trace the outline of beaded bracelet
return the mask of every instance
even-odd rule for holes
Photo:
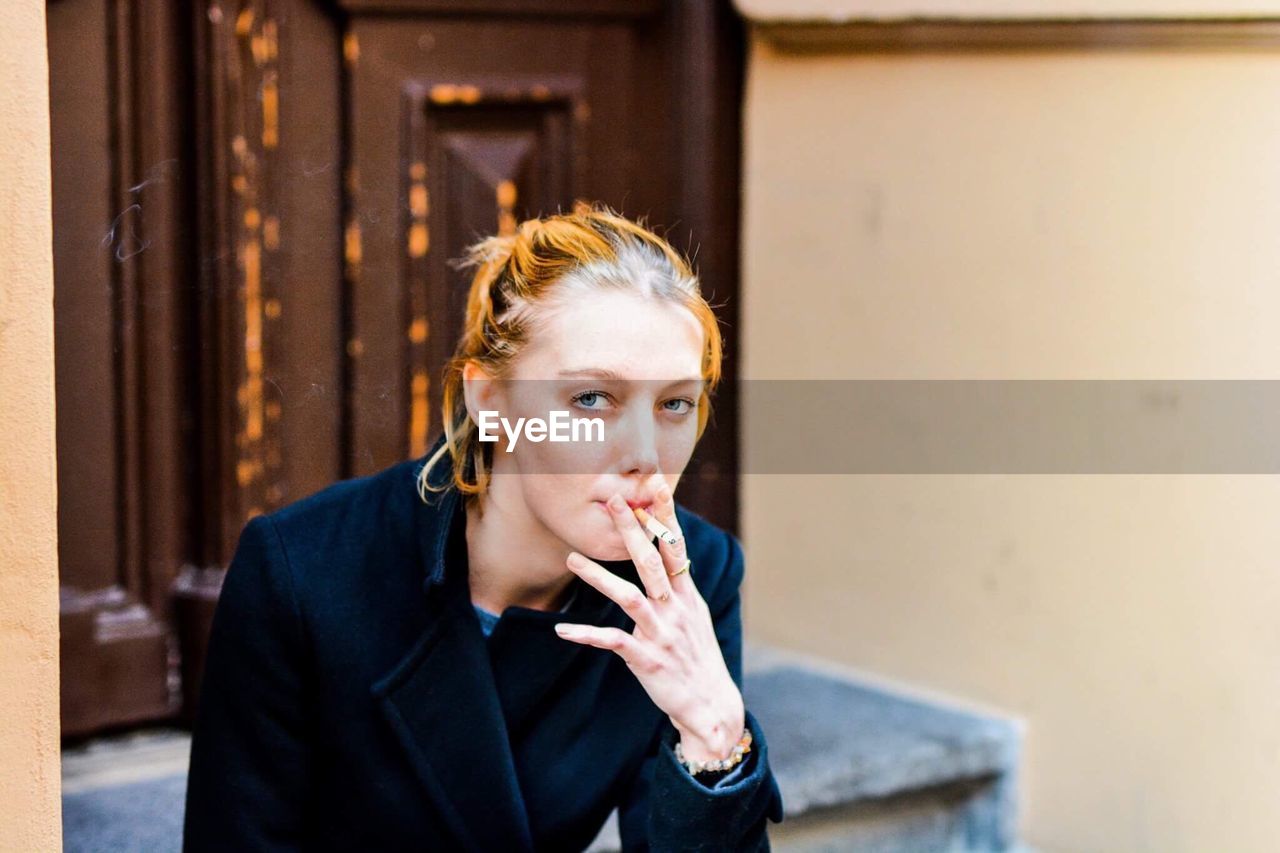
[[[749,728],[744,728],[742,736],[734,747],[731,755],[727,758],[707,761],[685,760],[681,743],[677,742],[675,746],[675,755],[678,762],[694,775],[704,772],[715,772],[729,770],[745,759],[745,754],[751,750],[752,736]]]

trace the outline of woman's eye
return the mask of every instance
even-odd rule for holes
[[[664,405],[668,407],[668,411],[672,411],[678,414],[686,414],[695,407],[695,403],[691,400],[683,398],[676,398],[665,402]],[[674,403],[676,407],[683,406],[688,407],[683,409],[677,408],[670,408]]]
[[[584,408],[590,409],[597,408],[596,402],[607,403],[606,397],[602,392],[596,391],[587,391],[575,395],[571,398],[572,402]]]

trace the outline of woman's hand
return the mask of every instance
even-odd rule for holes
[[[668,715],[681,736],[682,750],[687,758],[703,761],[727,757],[743,731],[745,711],[742,697],[724,662],[707,605],[687,571],[671,578],[686,562],[685,540],[677,522],[673,495],[660,474],[654,477],[659,481],[651,514],[672,531],[678,541],[673,546],[659,538],[660,547],[655,549],[649,534],[620,496],[615,495],[607,506],[644,584],[645,592],[579,553],[571,552],[566,563],[575,574],[621,606],[636,624],[633,634],[611,627],[558,623],[555,630],[567,640],[614,651],[625,661],[656,705]]]

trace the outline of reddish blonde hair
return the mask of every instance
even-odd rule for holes
[[[478,268],[470,284],[463,330],[454,354],[443,370],[442,417],[445,441],[426,462],[418,476],[418,492],[425,502],[428,491],[440,492],[452,485],[471,500],[486,493],[492,462],[492,443],[478,441],[478,428],[466,410],[463,391],[463,367],[473,360],[495,379],[505,377],[528,339],[539,308],[579,293],[594,290],[624,291],[669,300],[691,310],[705,333],[702,360],[703,391],[698,404],[697,438],[703,436],[710,413],[710,397],[721,376],[722,341],[716,316],[703,295],[690,263],[640,220],[632,222],[604,205],[580,203],[572,212],[521,221],[513,234],[487,237],[470,246],[456,268]],[[428,474],[447,454],[452,458],[452,482],[438,486],[429,483]]]

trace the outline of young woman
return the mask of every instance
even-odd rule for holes
[[[672,495],[706,424],[722,356],[717,322],[686,262],[660,236],[602,207],[523,222],[513,235],[486,238],[465,259],[475,268],[462,337],[443,378],[443,434],[426,456],[333,486],[245,525],[215,615],[192,747],[184,841],[185,850],[379,850],[578,851],[587,847],[616,807],[623,850],[769,850],[765,820],[782,821],[782,800],[769,766],[764,734],[742,699],[740,596],[744,555],[736,538],[674,502]],[[599,429],[561,443],[509,428],[557,412],[599,420]]]

